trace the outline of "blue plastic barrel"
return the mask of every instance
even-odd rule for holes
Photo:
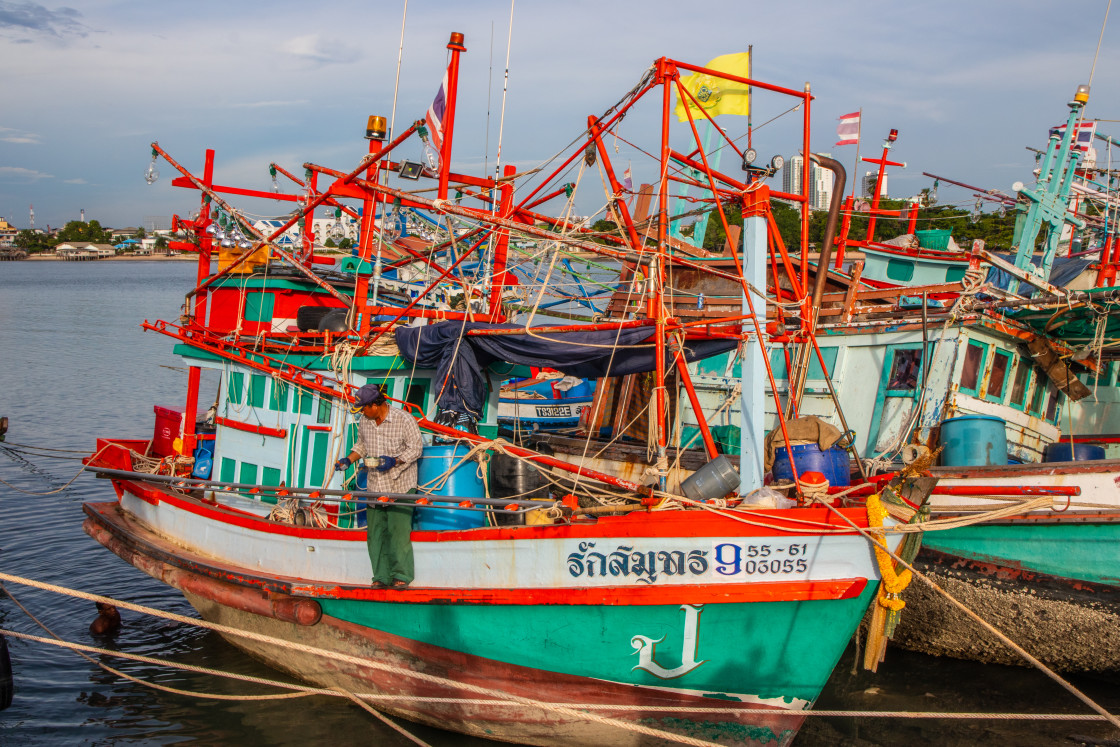
[[[1106,458],[1106,451],[1104,447],[1092,444],[1074,444],[1072,451],[1068,440],[1057,443],[1049,444],[1045,450],[1045,462],[1057,462],[1102,460]]]
[[[850,486],[850,464],[848,452],[836,446],[824,451],[815,443],[791,446],[798,474],[812,470],[823,474],[832,486]],[[775,481],[790,481],[794,478],[785,445],[779,445],[776,450],[772,471]]]
[[[420,506],[416,508],[413,518],[413,528],[419,530],[459,530],[486,526],[486,514],[481,511],[452,508],[432,508]],[[461,460],[471,450],[465,444],[425,445],[418,467],[418,483],[422,486],[439,478]],[[433,496],[438,495],[453,496],[461,498],[480,498],[485,496],[484,485],[478,473],[479,464],[472,460],[464,462],[454,470],[440,489],[433,492]]]
[[[999,417],[983,415],[966,415],[947,419],[941,423],[940,439],[943,449],[941,453],[941,464],[947,466],[983,466],[1008,464],[1006,429],[1005,421]]]

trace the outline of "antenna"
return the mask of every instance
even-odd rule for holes
[[[34,230],[35,222],[35,216],[33,207],[32,203],[29,208],[29,226],[30,230]]]

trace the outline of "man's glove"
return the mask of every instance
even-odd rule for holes
[[[335,471],[343,471],[349,467],[350,467],[352,463],[349,457],[344,457],[335,462]]]
[[[377,472],[385,472],[393,468],[397,463],[397,459],[390,456],[379,456],[379,462],[376,468]]]

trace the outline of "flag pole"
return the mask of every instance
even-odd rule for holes
[[[856,184],[862,180],[859,174],[860,152],[862,124],[862,106],[859,110],[859,115],[857,129],[857,146],[853,170],[852,189],[851,195],[854,208],[854,196]]]
[[[753,102],[753,86],[748,86],[747,91],[748,102],[747,123],[747,146],[749,150],[752,146],[753,133],[752,128]],[[753,57],[753,45],[748,45],[748,77],[754,74]]]

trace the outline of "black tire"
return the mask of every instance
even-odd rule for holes
[[[322,319],[327,314],[338,309],[329,307],[311,306],[301,306],[297,312],[297,326],[301,332],[312,331],[317,330]]]
[[[345,309],[335,309],[323,316],[318,325],[318,331],[323,332],[329,331],[336,333],[346,332],[349,328],[348,317],[350,312]]]

